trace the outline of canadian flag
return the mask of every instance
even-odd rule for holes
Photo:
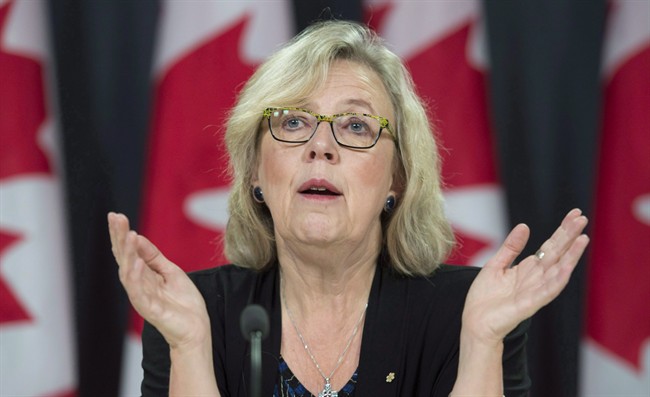
[[[488,118],[486,84],[487,56],[485,32],[479,1],[445,2],[404,2],[388,0],[367,0],[365,4],[369,23],[407,64],[419,93],[429,105],[431,122],[435,127],[437,139],[441,147],[440,153],[443,159],[442,173],[445,184],[446,211],[459,243],[457,249],[447,261],[451,263],[481,266],[496,252],[507,232],[504,196],[496,171],[492,139]]]
[[[155,103],[152,129],[149,143],[140,226],[140,232],[150,238],[168,258],[189,271],[225,263],[220,240],[227,221],[228,180],[226,175],[227,158],[223,140],[226,113],[233,105],[238,91],[257,65],[294,34],[289,1],[259,2],[185,2],[169,0],[163,2],[153,74],[155,81]],[[125,396],[138,395],[142,376],[140,335],[143,321],[134,312],[127,341],[121,394]]]
[[[0,287],[0,396],[25,396],[70,397],[75,395],[76,386],[69,262],[68,258],[62,187],[62,167],[56,121],[48,90],[52,59],[50,55],[46,33],[45,3],[34,1],[0,1]]]
[[[650,150],[650,7],[647,1],[613,1],[610,5],[604,51],[604,114],[590,260],[586,323],[586,333],[583,344],[581,392],[582,396],[650,396]]]

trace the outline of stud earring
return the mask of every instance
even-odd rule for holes
[[[385,212],[390,214],[393,210],[394,209],[396,204],[396,200],[395,196],[391,195],[389,195],[386,200],[384,207],[384,210]]]
[[[253,196],[256,202],[260,203],[264,203],[264,198],[263,193],[261,187],[257,186],[256,185],[253,189]]]

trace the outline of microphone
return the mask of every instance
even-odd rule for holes
[[[267,312],[262,306],[255,304],[249,304],[243,311],[240,318],[240,325],[242,333],[245,339],[251,342],[251,373],[250,388],[252,397],[261,397],[262,368],[261,349],[261,341],[268,335],[269,329],[269,318]]]

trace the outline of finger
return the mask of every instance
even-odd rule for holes
[[[113,212],[109,212],[107,217],[108,221],[109,234],[110,236],[112,253],[118,262],[120,258],[121,248],[119,245],[119,236],[118,238],[119,231],[119,227],[117,218],[117,214]]]
[[[148,283],[156,283],[157,276],[137,253],[137,249],[138,241],[141,237],[134,231],[129,231],[125,237],[123,258],[123,262],[119,268],[120,279],[133,303],[135,304],[135,300],[142,296]]]
[[[124,214],[118,213],[116,217],[118,227],[118,231],[121,233],[118,236],[118,243],[120,247],[124,246],[126,238],[130,230],[130,223],[128,218]]]
[[[153,261],[162,256],[162,254],[154,244],[144,236],[140,235],[139,234],[137,244],[137,250],[138,254],[142,257],[145,262],[148,263]]]
[[[567,214],[560,225],[549,239],[545,241],[535,255],[541,264],[546,268],[556,263],[571,246],[577,237],[582,233],[588,222],[587,218],[583,215],[579,209],[574,209]]]
[[[124,274],[122,282],[132,305],[139,314],[146,318],[151,307],[152,296],[151,293],[152,289],[151,285],[155,283],[155,275],[147,273],[152,273],[142,259],[138,257],[129,267],[127,272]]]
[[[524,224],[519,224],[513,228],[497,252],[484,267],[487,268],[499,268],[504,269],[509,267],[523,250],[528,240],[530,233],[528,226]]]
[[[130,229],[129,224],[129,220],[125,215],[117,213],[109,214],[109,231],[111,235],[111,239],[113,252],[119,264],[122,258],[123,254],[122,254],[126,236]]]
[[[163,274],[167,273],[176,267],[172,262],[168,260],[152,242],[142,235],[138,235],[137,242],[137,250],[138,256],[142,258],[148,267],[155,271],[156,273]]]
[[[109,212],[107,216],[109,233],[111,243],[111,247],[114,257],[118,259],[120,251],[120,247],[118,246],[117,227],[117,214],[113,212]]]
[[[565,278],[567,283],[571,274],[577,265],[590,241],[588,236],[582,234],[575,239],[567,251],[562,257],[558,264],[558,275],[555,277],[561,280]]]
[[[137,233],[133,231],[127,231],[122,247],[122,254],[120,260],[118,261],[119,265],[119,275],[122,283],[129,291],[129,282],[134,278],[136,266],[136,261],[138,258],[136,248]]]
[[[559,295],[569,282],[571,274],[577,265],[578,261],[584,252],[589,242],[589,238],[585,235],[580,235],[573,243],[567,251],[566,255],[564,255],[562,261],[545,273],[545,278],[542,289],[534,294],[540,299],[539,309],[549,303]]]

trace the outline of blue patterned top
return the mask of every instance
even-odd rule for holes
[[[279,358],[279,380],[274,389],[273,397],[314,397],[300,382],[295,376],[281,355]],[[338,397],[354,397],[354,389],[357,382],[358,371],[357,369],[345,386],[338,391]]]

